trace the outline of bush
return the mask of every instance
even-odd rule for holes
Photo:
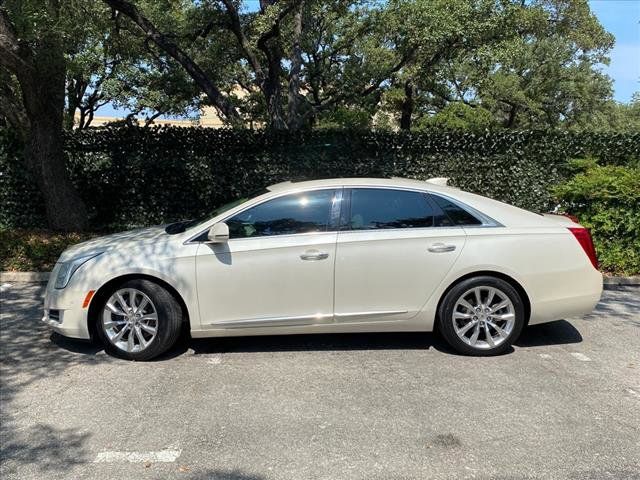
[[[613,273],[632,275],[640,273],[640,168],[636,165],[623,166],[613,165],[599,165],[592,160],[573,161],[573,167],[579,172],[566,183],[555,188],[554,192],[561,201],[561,209],[577,217],[585,227],[591,228],[600,262],[601,269]]]
[[[448,176],[459,187],[536,211],[550,210],[554,203],[549,186],[568,177],[567,158],[592,153],[608,164],[623,164],[630,156],[640,156],[640,134],[581,133],[530,131],[523,132],[505,131],[481,133],[433,130],[414,134],[333,130],[325,130],[294,134],[188,128],[107,127],[67,133],[66,149],[71,177],[88,206],[93,229],[119,229],[202,216],[220,204],[273,183],[285,180],[343,176],[400,176],[424,179],[434,176]],[[20,144],[6,132],[0,134],[0,228],[45,227],[42,198],[22,167]]]
[[[61,234],[44,231],[31,231],[17,229],[13,230],[0,230],[0,271],[50,271],[61,253],[69,246],[89,239],[97,235],[89,233],[67,233]]]
[[[38,189],[26,169],[22,158],[23,146],[17,135],[12,131],[0,127],[0,229],[4,227],[25,227],[46,226],[43,199]]]

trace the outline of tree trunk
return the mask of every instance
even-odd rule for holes
[[[293,40],[291,59],[291,69],[289,81],[288,96],[288,113],[287,117],[289,130],[298,131],[302,126],[302,117],[300,95],[300,75],[302,63],[302,51],[300,43],[302,32],[302,17],[305,1],[301,0],[294,15]]]
[[[264,52],[267,59],[267,72],[261,86],[261,90],[264,96],[267,110],[267,127],[274,130],[287,130],[287,124],[284,117],[281,81],[282,68],[281,64],[282,54],[277,38],[270,41],[262,40],[258,41],[259,48]]]
[[[79,107],[83,96],[79,93],[80,87],[78,79],[74,78],[70,79],[66,87],[67,93],[67,99],[68,105],[64,113],[63,120],[63,125],[66,130],[72,130],[75,124],[75,112]]]
[[[34,53],[33,69],[18,74],[23,96],[23,100],[30,125],[29,137],[25,153],[25,161],[41,191],[44,198],[48,223],[51,229],[65,231],[78,231],[86,229],[88,223],[86,207],[70,181],[65,162],[62,137],[65,88],[65,61],[57,41],[50,39],[44,39]]]
[[[257,46],[265,55],[267,62],[267,70],[261,82],[260,87],[265,99],[267,114],[267,128],[274,130],[287,130],[288,126],[284,116],[281,79],[282,73],[282,63],[283,54],[280,45],[280,33],[279,22],[276,22],[270,30],[259,38],[257,42]],[[260,6],[261,12],[265,12],[268,7],[274,4],[278,0],[260,0]]]
[[[518,106],[513,104],[508,104],[510,105],[510,109],[507,117],[504,124],[505,128],[513,128],[518,110]]]
[[[400,129],[406,131],[410,131],[412,123],[412,116],[414,108],[413,87],[411,80],[407,80],[404,85],[405,98],[403,100],[401,107]]]
[[[266,101],[268,128],[275,130],[287,130],[287,124],[284,118],[284,114],[282,106],[282,93],[279,79],[270,78],[277,75],[272,75],[270,71],[267,79],[265,80],[263,90]]]

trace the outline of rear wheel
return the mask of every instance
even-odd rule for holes
[[[524,304],[516,289],[504,280],[489,276],[480,276],[467,279],[454,286],[447,294],[441,304],[439,314],[441,332],[449,344],[461,354],[481,356],[496,355],[507,351],[520,334],[525,323]]]
[[[179,304],[169,292],[157,284],[147,280],[130,280],[117,287],[108,294],[96,320],[97,332],[109,353],[131,360],[149,360],[169,350],[175,343],[180,333],[182,322],[182,312]]]

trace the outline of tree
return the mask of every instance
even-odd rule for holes
[[[413,52],[412,61],[392,79],[391,87],[401,91],[403,95],[396,95],[396,104],[400,112],[400,128],[406,130],[411,128],[415,109],[420,114],[428,114],[433,107],[442,106],[451,94],[442,87],[449,80],[442,77],[443,66],[461,55],[472,55],[478,50],[521,34],[529,27],[516,21],[522,18],[521,11],[527,8],[522,2],[509,1],[429,0],[390,0],[385,24],[390,31],[395,33],[394,43],[397,49]]]
[[[249,106],[253,112],[263,111],[266,126],[273,129],[294,131],[308,127],[321,112],[365,98],[377,92],[392,73],[399,70],[409,59],[410,54],[397,56],[389,45],[384,45],[384,26],[379,13],[384,9],[378,3],[361,0],[260,0],[258,11],[242,11],[242,2],[231,0],[208,0],[195,3],[178,14],[201,22],[179,22],[159,28],[164,15],[157,15],[157,4],[150,2],[133,3],[122,0],[103,0],[118,12],[130,18],[150,41],[180,64],[207,96],[210,103],[224,115],[229,123],[238,125],[242,116],[241,108]],[[205,62],[212,59],[211,52],[219,43],[229,47],[229,62],[224,66],[218,63],[218,69],[207,68]],[[230,90],[241,86],[249,96],[243,100],[235,99]],[[208,40],[197,45],[191,40],[200,35]],[[260,94],[260,101],[256,104],[256,92]],[[227,95],[221,95],[226,87]]]
[[[591,116],[589,126],[580,124],[577,128],[584,129],[589,129],[605,131],[628,132],[640,132],[640,92],[636,92],[629,103],[620,103],[612,100],[606,103],[604,107]]]
[[[180,47],[177,42],[173,40],[172,36],[161,32],[151,20],[145,16],[137,6],[124,0],[103,0],[116,11],[114,18],[118,18],[118,14],[124,14],[143,31],[147,39],[153,43],[182,67],[207,96],[212,105],[218,109],[231,124],[241,124],[241,117],[230,99],[223,93],[219,87],[186,49]]]
[[[149,124],[160,115],[184,115],[195,109],[199,103],[199,91],[183,70],[175,66],[171,58],[157,54],[148,42],[131,33],[118,22],[111,19],[109,8],[99,3],[93,7],[95,14],[85,25],[85,37],[77,41],[75,50],[67,53],[67,106],[65,118],[65,128],[85,129],[90,126],[97,111],[107,103],[129,111],[129,119],[145,115],[145,124]]]
[[[16,80],[7,87],[12,91],[2,97],[15,99],[18,85],[27,122],[11,120],[18,127],[22,122],[28,129],[25,157],[26,166],[32,172],[45,200],[47,218],[50,228],[58,230],[83,230],[88,224],[86,208],[70,181],[65,164],[62,134],[66,71],[64,30],[78,28],[69,23],[65,10],[71,7],[58,0],[25,1],[16,0],[0,5],[0,64],[4,71],[2,75]]]
[[[590,123],[589,119],[609,101],[612,91],[611,80],[599,71],[598,65],[608,62],[607,54],[613,44],[613,37],[607,33],[590,10],[586,0],[535,0],[518,13],[518,25],[527,25],[526,34],[514,36],[471,52],[462,52],[447,65],[440,83],[446,99],[443,106],[453,101],[465,103],[473,107],[481,106],[493,113],[497,123],[506,128],[570,127]]]

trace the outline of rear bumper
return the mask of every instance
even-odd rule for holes
[[[579,271],[579,275],[573,275],[551,289],[547,289],[547,294],[542,298],[532,301],[532,310],[529,324],[532,325],[577,316],[581,316],[591,313],[600,300],[603,289],[603,278],[601,273],[592,268]]]

